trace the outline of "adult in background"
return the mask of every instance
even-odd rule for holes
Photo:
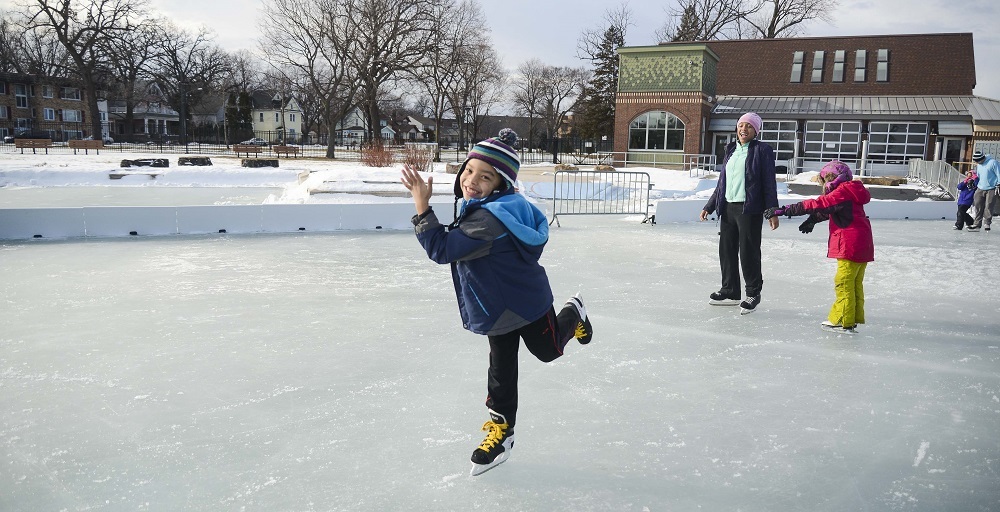
[[[736,130],[738,140],[727,145],[723,171],[720,175],[714,192],[700,214],[700,220],[705,221],[711,213],[717,212],[720,223],[719,253],[722,279],[721,290],[710,294],[710,305],[740,305],[742,314],[753,312],[760,302],[763,282],[761,267],[761,245],[764,210],[778,206],[775,171],[775,155],[772,147],[755,139],[762,129],[762,118],[757,114],[750,111],[739,118]],[[740,267],[745,281],[746,298],[741,302]],[[779,227],[778,216],[767,219],[772,230]]]
[[[973,225],[967,230],[977,232],[982,227],[988,232],[991,227],[994,204],[996,200],[998,186],[1000,186],[1000,165],[992,155],[985,154],[980,150],[976,150],[973,154],[973,160],[977,165],[976,172],[978,176],[977,189],[974,195],[973,203],[976,211]]]

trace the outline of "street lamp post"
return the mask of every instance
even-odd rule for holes
[[[459,137],[459,150],[466,150],[464,121],[465,123],[465,112],[467,112],[468,108],[465,104],[463,104],[461,113],[462,117],[458,119]]]

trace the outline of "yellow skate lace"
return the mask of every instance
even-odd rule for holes
[[[585,338],[588,334],[586,330],[585,326],[583,322],[578,322],[575,330],[574,337],[579,339],[580,338]]]
[[[481,430],[488,432],[486,437],[479,447],[479,449],[489,452],[489,451],[502,441],[505,430],[509,427],[507,423],[499,424],[492,421],[485,422]]]

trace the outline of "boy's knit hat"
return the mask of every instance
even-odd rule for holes
[[[456,197],[462,197],[460,180],[466,164],[472,159],[479,159],[491,165],[501,176],[510,187],[514,187],[516,182],[520,163],[517,154],[513,148],[517,144],[518,138],[516,132],[509,128],[503,128],[495,138],[488,138],[474,145],[469,152],[460,172],[455,181],[454,190]]]
[[[972,156],[973,161],[979,162],[983,160],[984,160],[985,156],[984,152],[981,150],[976,149],[978,150],[975,150]]]
[[[839,185],[846,182],[852,181],[853,177],[850,167],[844,162],[837,160],[833,160],[824,165],[820,172],[820,177],[824,183],[824,193],[830,193]]]
[[[745,122],[751,125],[754,129],[756,134],[760,134],[762,127],[762,120],[760,116],[756,113],[752,112],[748,112],[743,115],[739,119],[737,124]]]

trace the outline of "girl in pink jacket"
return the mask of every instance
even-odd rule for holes
[[[834,159],[826,164],[819,173],[824,190],[818,198],[767,210],[765,217],[784,215],[793,216],[809,214],[809,218],[798,227],[802,233],[809,233],[817,223],[830,219],[827,257],[837,259],[837,270],[834,280],[836,298],[828,317],[820,326],[825,330],[841,333],[856,334],[856,325],[865,323],[863,281],[867,263],[874,260],[874,246],[871,225],[862,206],[871,201],[871,195],[860,181],[854,181],[849,165]]]

